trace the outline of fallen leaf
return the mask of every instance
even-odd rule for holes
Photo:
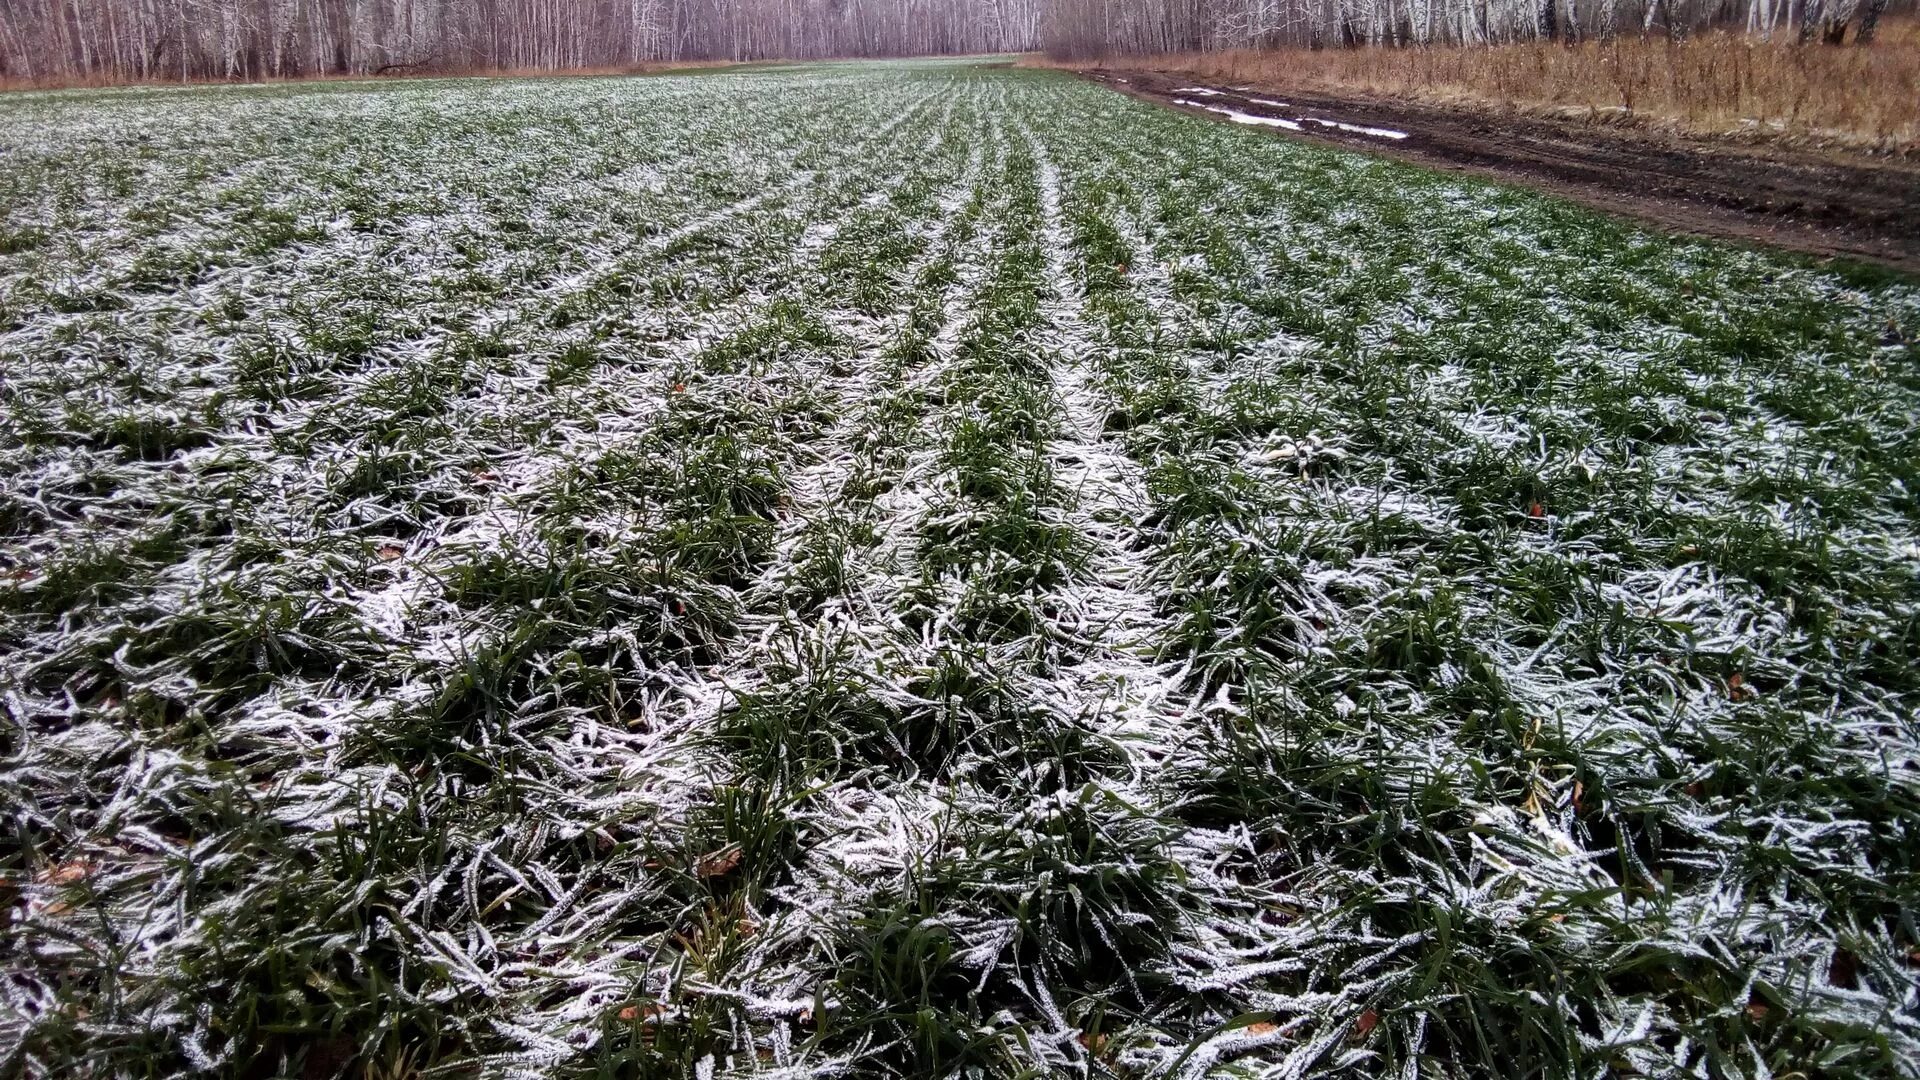
[[[378,554],[382,560],[391,561],[401,558],[405,553],[405,548],[395,544],[383,544],[378,549]]]
[[[1250,1035],[1263,1035],[1270,1034],[1279,1030],[1278,1025],[1270,1022],[1260,1021],[1248,1025],[1244,1030]]]
[[[40,884],[62,886],[74,884],[90,876],[93,870],[92,864],[85,860],[74,860],[42,869],[36,876],[36,882]]]
[[[735,844],[701,857],[696,863],[696,875],[703,879],[724,876],[738,867],[743,857],[743,849],[736,845]]]
[[[1746,1006],[1746,1012],[1751,1019],[1756,1022],[1764,1021],[1770,1013],[1770,1007],[1763,1002],[1753,1001]]]
[[[1110,1040],[1109,1036],[1103,1033],[1091,1033],[1083,1032],[1076,1038],[1079,1043],[1090,1052],[1096,1055],[1102,1053]]]
[[[1540,502],[1531,502],[1528,507],[1528,513],[1531,518],[1542,518],[1545,512],[1544,507]]]
[[[631,1005],[621,1008],[617,1014],[619,1019],[623,1021],[654,1021],[666,1015],[666,1009],[657,1003],[646,1003],[638,1005]]]
[[[1375,1028],[1380,1026],[1380,1014],[1369,1009],[1353,1019],[1353,1038],[1358,1039],[1363,1039]]]

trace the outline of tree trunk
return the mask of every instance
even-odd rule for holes
[[[1868,0],[1863,6],[1858,29],[1855,36],[1855,45],[1866,46],[1873,43],[1877,29],[1877,24],[1888,4],[1888,0]]]

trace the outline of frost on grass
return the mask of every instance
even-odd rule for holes
[[[1907,1075],[1920,1057],[1910,836],[1916,825],[1916,292],[1911,286],[1640,233],[1556,203],[1164,113],[1050,73],[878,64],[664,78],[19,96],[0,106],[0,782],[10,814],[0,1056],[24,1075],[1006,1075]]]

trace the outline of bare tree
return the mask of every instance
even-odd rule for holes
[[[0,77],[36,80],[242,79],[418,71],[553,70],[625,66],[652,60],[796,58],[1031,50],[1039,45],[1044,0],[0,0]]]
[[[1890,4],[1910,9],[1914,0],[1431,0],[0,0],[0,78],[35,81],[274,78],[331,74],[616,68],[650,61],[940,54],[1029,50],[1042,45],[1061,56],[1239,47],[1470,44],[1612,36],[1624,32],[1661,33],[1676,39],[1710,26],[1741,27],[1765,39],[1783,28],[1808,47],[1845,41],[1869,45]]]
[[[1710,27],[1740,27],[1768,39],[1779,25],[1798,23],[1798,39],[1807,44],[1839,45],[1853,25],[1855,43],[1870,44],[1879,20],[1895,0],[1593,0],[1585,4],[1574,0],[1053,0],[1044,24],[1047,50],[1065,58],[1113,52],[1152,52],[1183,48],[1260,47],[1287,44],[1313,47],[1447,43],[1478,44],[1565,39],[1608,38],[1625,31],[1660,34],[1676,40]]]

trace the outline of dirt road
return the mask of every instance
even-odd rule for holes
[[[1760,242],[1825,256],[1842,256],[1920,273],[1920,164],[1827,155],[1782,147],[1748,147],[1594,124],[1376,99],[1342,98],[1197,81],[1190,75],[1105,69],[1081,74],[1136,96],[1224,120],[1257,118],[1288,136],[1328,142],[1546,190],[1607,211],[1625,214],[1671,230]]]

